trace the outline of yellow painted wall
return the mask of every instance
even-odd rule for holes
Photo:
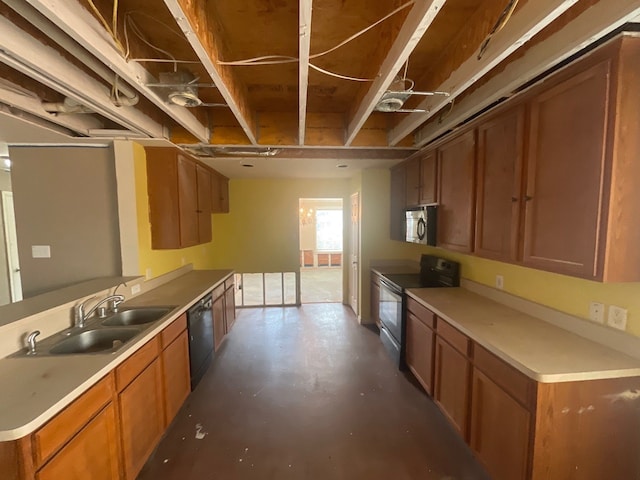
[[[133,143],[136,193],[136,202],[138,225],[139,266],[141,274],[153,278],[176,269],[183,265],[192,263],[195,269],[208,269],[213,268],[213,256],[214,246],[213,242],[179,250],[151,250],[151,234],[149,218],[146,161],[145,152],[143,146]]]
[[[404,258],[418,261],[422,253],[433,253],[460,262],[463,277],[494,288],[496,275],[502,275],[504,279],[504,291],[506,292],[581,318],[588,319],[590,302],[595,301],[608,305],[616,305],[628,310],[627,332],[640,337],[640,283],[605,284],[532,269],[514,265],[451,252],[441,249],[409,244],[389,240],[389,171],[373,175],[370,173],[363,176],[363,191],[368,192],[373,187],[384,194],[377,196],[367,195],[366,208],[373,207],[380,210],[379,225],[367,225],[371,238],[383,238],[366,247],[371,250],[368,258]],[[391,252],[385,256],[385,251]]]
[[[348,218],[347,210],[349,189],[349,181],[340,179],[315,180],[297,179],[230,179],[230,213],[213,215],[213,268],[232,268],[239,272],[249,273],[256,272],[293,272],[299,270],[299,232],[298,215],[300,198],[342,198],[345,206],[345,217]]]

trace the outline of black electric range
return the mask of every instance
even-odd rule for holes
[[[382,342],[399,368],[404,368],[404,361],[406,326],[406,297],[405,290],[412,288],[431,288],[454,287],[459,286],[460,276],[460,267],[459,263],[431,255],[422,255],[420,273],[383,274],[380,281],[380,293],[379,316],[381,325],[380,334]]]

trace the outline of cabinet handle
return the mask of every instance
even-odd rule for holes
[[[524,199],[525,201],[529,201],[533,199],[533,197],[528,195],[525,195]]]
[[[512,197],[511,200],[513,203],[518,202],[518,198],[516,197]]]

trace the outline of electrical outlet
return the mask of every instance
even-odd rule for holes
[[[495,284],[497,289],[503,290],[504,286],[504,277],[501,275],[496,275]]]
[[[612,304],[609,308],[608,321],[608,325],[623,331],[626,330],[627,318],[627,310]]]
[[[186,265],[186,259],[185,257],[181,257],[181,264],[182,266]]]
[[[131,286],[131,294],[134,295],[138,294],[141,290],[141,286],[138,284]]]
[[[605,307],[604,304],[596,302],[590,302],[589,315],[590,320],[603,324],[605,319],[604,314]]]
[[[147,280],[151,279],[152,277],[152,269],[147,267],[145,276]]]

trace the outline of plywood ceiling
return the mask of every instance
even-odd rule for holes
[[[2,88],[8,82],[26,89],[42,101],[59,102],[72,91],[102,92],[111,98],[114,80],[138,93],[139,99],[135,106],[110,106],[112,99],[86,94],[86,106],[96,112],[92,119],[75,118],[63,126],[85,137],[96,123],[103,128],[121,128],[139,135],[164,137],[179,145],[216,146],[223,148],[241,147],[259,152],[266,147],[278,147],[284,158],[322,158],[323,148],[332,159],[340,149],[364,148],[368,160],[398,160],[415,150],[413,135],[456,97],[470,93],[500,63],[524,54],[528,42],[542,27],[551,26],[565,12],[562,28],[585,12],[584,2],[552,0],[408,0],[119,0],[58,0],[4,0],[0,5],[0,25],[8,32],[0,42],[0,86],[0,104],[9,102]],[[412,96],[402,108],[423,108],[423,113],[380,113],[373,109],[395,79],[406,74],[418,92],[444,89],[451,97]],[[155,87],[161,74],[177,70],[188,71],[199,85],[196,96],[207,106],[185,107],[170,104],[166,90]],[[514,3],[517,8],[480,61],[476,58],[480,45]],[[46,47],[37,53],[50,59],[54,68],[39,72],[35,54],[19,49],[22,40],[31,38]],[[64,32],[81,50],[68,51],[54,36]],[[86,56],[114,76],[98,75],[86,61]],[[624,0],[611,0],[623,15]],[[251,59],[263,58],[275,64],[251,63]],[[589,7],[605,1],[589,0]],[[43,120],[56,122],[42,113]]]

